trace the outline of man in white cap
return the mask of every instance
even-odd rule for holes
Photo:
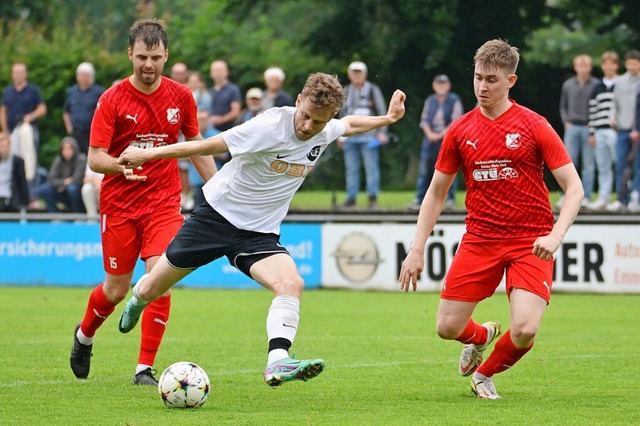
[[[382,127],[365,133],[338,140],[338,144],[344,151],[347,198],[344,203],[344,207],[352,207],[356,205],[356,200],[360,187],[361,157],[364,162],[369,208],[376,208],[380,186],[379,146],[388,143],[387,128]],[[340,113],[341,118],[348,115],[356,115],[375,116],[383,113],[385,109],[385,101],[379,87],[367,80],[368,70],[366,64],[360,61],[354,61],[348,67],[348,77],[351,83],[345,87],[346,101]]]
[[[255,87],[251,87],[247,92],[245,96],[246,108],[242,111],[241,118],[240,122],[237,124],[241,124],[249,120],[257,115],[263,111],[262,107],[262,103],[265,95],[262,89]]]

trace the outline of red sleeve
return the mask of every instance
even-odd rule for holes
[[[456,141],[456,136],[458,127],[453,124],[445,134],[439,153],[435,168],[439,171],[445,174],[456,174],[461,164],[461,159]]]
[[[186,109],[185,118],[181,127],[181,131],[186,138],[190,138],[194,137],[200,133],[200,131],[197,116],[197,106],[195,102],[194,98],[190,91],[183,96],[186,100],[185,111]]]
[[[97,104],[91,126],[90,137],[90,146],[98,148],[110,148],[115,129],[116,113],[112,104],[102,96]]]
[[[559,136],[548,122],[544,122],[538,129],[536,136],[536,141],[538,145],[544,162],[550,170],[554,170],[570,163],[571,163],[571,159],[560,137]]]

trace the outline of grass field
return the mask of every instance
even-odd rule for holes
[[[99,331],[89,380],[75,380],[68,365],[73,326],[81,318],[90,289],[0,287],[0,425],[160,425],[183,424],[226,425],[426,425],[430,424],[565,425],[640,424],[638,364],[640,296],[554,294],[534,349],[515,367],[494,379],[502,401],[480,401],[470,395],[468,379],[457,376],[457,361],[461,344],[439,340],[433,331],[438,295],[315,290],[304,293],[301,328],[293,348],[299,358],[322,357],[327,362],[326,372],[308,383],[289,383],[272,390],[261,381],[266,355],[265,317],[272,296],[266,291],[175,290],[170,324],[157,360],[158,371],[179,360],[195,361],[205,368],[212,379],[212,396],[200,410],[172,410],[164,407],[155,389],[130,385],[137,354],[139,330],[123,336],[116,331],[121,305]],[[481,322],[493,319],[508,324],[508,306],[504,295],[499,294],[479,305],[475,318]]]
[[[341,205],[346,200],[346,193],[343,191],[298,191],[293,198],[291,205],[291,210],[302,209],[331,209],[332,205],[332,199],[335,195],[337,205]],[[415,191],[383,191],[379,194],[378,203],[378,208],[383,209],[400,210],[404,210],[407,206],[415,197]],[[368,199],[365,193],[361,192],[356,200],[358,208],[367,208]],[[456,195],[456,204],[460,209],[464,208],[465,191],[458,191]],[[559,192],[550,192],[550,199],[553,206],[560,196]]]

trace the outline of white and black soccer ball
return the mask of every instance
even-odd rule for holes
[[[197,408],[202,406],[208,399],[210,392],[210,381],[206,371],[196,364],[191,362],[177,362],[166,368],[160,377],[158,384],[158,391],[165,405],[171,408]]]

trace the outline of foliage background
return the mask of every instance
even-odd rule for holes
[[[379,84],[387,97],[398,87],[408,94],[406,117],[392,128],[401,142],[384,148],[382,157],[383,189],[409,189],[414,186],[421,135],[418,125],[422,104],[431,91],[431,81],[437,73],[447,73],[467,110],[475,105],[472,89],[472,60],[475,50],[488,39],[502,37],[521,49],[522,59],[518,72],[520,78],[512,93],[514,99],[546,116],[562,136],[558,104],[561,82],[572,74],[571,61],[574,55],[585,52],[597,59],[604,50],[615,50],[622,56],[630,49],[640,47],[640,2],[633,0],[525,0],[517,2],[506,0],[351,0],[347,2],[312,0],[136,0],[4,0],[0,7],[0,86],[10,85],[10,66],[18,60],[28,63],[30,80],[41,88],[49,110],[48,116],[40,120],[42,164],[48,166],[58,150],[59,141],[64,134],[61,110],[67,88],[75,83],[75,66],[84,60],[96,64],[96,81],[104,87],[132,72],[126,53],[128,28],[139,17],[161,17],[168,24],[170,57],[165,73],[174,62],[182,61],[207,76],[209,65],[214,59],[223,58],[230,64],[232,80],[246,91],[249,87],[262,85],[261,74],[268,66],[281,66],[287,74],[285,89],[296,94],[309,73],[316,71],[335,73],[346,83],[346,65],[353,60],[363,60],[368,64],[371,81]],[[333,148],[324,158],[333,166],[316,169],[305,184],[305,188],[342,188],[344,177],[342,155]]]

